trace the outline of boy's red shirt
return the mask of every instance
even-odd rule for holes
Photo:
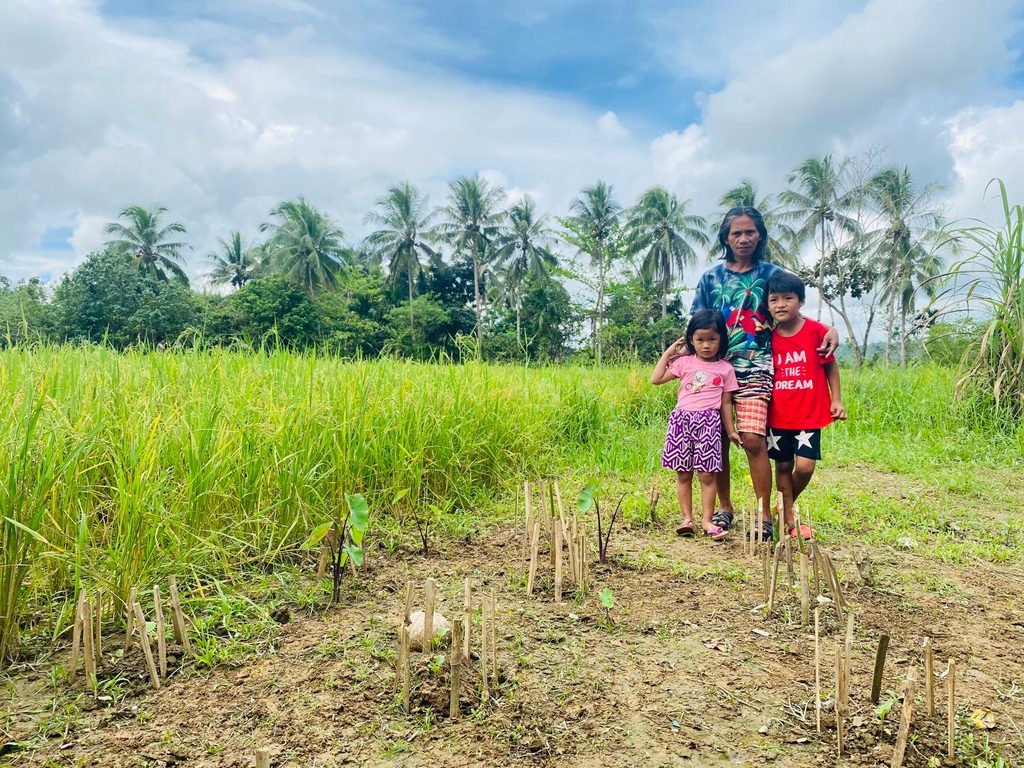
[[[805,318],[803,325],[797,333],[787,337],[773,331],[771,340],[774,369],[774,381],[773,394],[769,409],[768,426],[780,429],[821,429],[831,423],[831,396],[825,373],[824,365],[835,360],[834,355],[823,359],[816,352],[829,328],[813,320]]]

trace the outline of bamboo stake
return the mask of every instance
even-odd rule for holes
[[[97,590],[95,606],[94,610],[95,616],[95,640],[94,644],[95,660],[96,667],[102,666],[102,629],[103,607],[103,594],[101,590]]]
[[[560,487],[557,479],[554,479],[553,484],[557,504],[559,521],[561,525],[561,537],[567,550],[570,567],[570,573],[575,574],[576,553],[574,551],[574,540],[570,535],[570,530],[567,519],[564,514],[563,502],[560,492]],[[559,559],[561,554],[561,550],[559,550]]]
[[[83,657],[88,687],[95,693],[97,689],[96,666],[93,637],[92,608],[91,604],[87,601],[81,604],[81,612],[80,617],[83,634]]]
[[[843,753],[844,739],[844,678],[842,646],[837,643],[835,658],[835,679],[836,702],[835,706],[837,737],[837,756],[841,758]]]
[[[819,736],[822,731],[822,727],[821,714],[822,710],[821,687],[820,641],[820,607],[816,607],[814,613],[814,624],[815,644],[814,648],[815,668],[815,697],[816,729]]]
[[[955,660],[949,659],[947,665],[947,731],[948,735],[947,756],[952,760],[955,756],[955,715],[956,711],[955,702]]]
[[[912,719],[913,702],[916,677],[916,669],[912,668],[908,674],[904,690],[904,699],[898,736],[891,763],[891,768],[902,768]]]
[[[847,623],[844,647],[844,658],[845,686],[848,693],[850,683],[852,647],[854,632],[854,613],[850,612],[847,616]],[[844,704],[848,707],[849,703],[848,699]]]
[[[538,562],[538,549],[540,530],[540,526],[539,522],[534,522],[531,540],[531,550],[527,589],[527,595],[532,596],[535,583]]]
[[[157,671],[147,631],[145,618],[140,604],[136,601],[133,605],[136,625],[139,630],[140,638],[140,644],[142,647],[146,661],[152,686],[155,690],[160,688],[160,681]]]
[[[932,644],[930,638],[926,638],[924,642],[924,664],[925,686],[925,699],[928,715],[932,718],[936,713],[934,690],[934,673],[933,664],[934,664]]]
[[[554,521],[555,561],[554,591],[556,603],[562,603],[562,526],[560,521]]]
[[[578,566],[579,570],[578,583],[579,588],[582,592],[586,590],[586,539],[583,533],[577,534],[577,550],[579,557]]]
[[[876,653],[871,692],[871,702],[877,705],[879,702],[884,670],[886,655],[890,637],[884,633],[879,639]]]
[[[847,607],[838,574],[830,555],[826,553],[824,556],[824,561],[828,570],[833,587],[836,603],[839,609],[841,621],[847,609]]]
[[[576,561],[573,576],[574,580],[579,587],[582,581],[582,558],[584,555],[584,549],[580,544],[580,539],[577,514],[573,512],[572,521],[571,535],[574,542]]]
[[[751,557],[756,557],[756,548],[758,545],[758,533],[756,524],[759,516],[760,503],[751,509],[749,516],[749,525],[748,527],[750,540],[749,549]]]
[[[820,595],[820,578],[817,551],[817,542],[812,539],[809,543],[809,551],[813,572],[813,588],[815,599]]]
[[[427,578],[425,586],[425,601],[423,635],[423,641],[421,644],[421,651],[429,654],[432,650],[434,638],[433,632],[436,582],[433,578]]]
[[[153,586],[154,611],[156,624],[157,642],[159,664],[159,668],[161,679],[165,680],[168,674],[167,667],[167,659],[165,629],[160,589],[158,585]]]
[[[271,765],[270,760],[270,752],[268,748],[259,748],[255,754],[255,768],[270,768]]]
[[[188,633],[188,626],[182,608],[176,580],[176,576],[169,576],[169,593],[171,602],[172,616],[172,624],[175,629],[176,640],[181,646],[186,655],[191,654],[191,645]]]
[[[456,720],[459,715],[459,694],[461,682],[460,674],[462,661],[462,656],[459,652],[459,647],[462,642],[462,630],[463,622],[456,619],[452,621],[452,650],[449,655],[450,659],[450,677],[451,687],[449,707],[449,717]]]
[[[497,633],[497,603],[495,590],[492,586],[490,601],[490,657],[492,668],[492,678],[496,687],[498,684],[498,672],[497,655],[496,651],[497,645],[496,637]]]
[[[82,609],[84,604],[85,594],[84,590],[80,589],[76,602],[74,615],[72,647],[68,673],[68,681],[73,680],[77,671],[82,641]]]
[[[413,584],[412,580],[407,580],[405,594],[404,617],[403,625],[408,626],[411,619]]]
[[[743,547],[744,557],[749,556],[749,546],[745,531],[748,515],[740,508],[738,511],[734,510],[734,518],[736,522],[736,529]]]
[[[769,597],[769,552],[768,545],[764,545],[760,547],[762,564],[763,586],[763,598],[766,605]]]
[[[126,610],[126,617],[125,621],[126,627],[126,632],[124,646],[124,652],[127,653],[131,646],[134,624],[133,606],[136,601],[136,594],[137,590],[133,586],[130,590],[128,601],[125,606]]]
[[[464,577],[464,584],[463,614],[464,622],[464,626],[462,654],[465,659],[469,660],[470,656],[471,634],[471,583],[469,577]]]
[[[800,566],[801,604],[801,626],[807,626],[809,622],[809,605],[810,601],[809,597],[808,574],[808,559],[805,553],[799,553]]]
[[[773,557],[771,577],[769,590],[767,611],[769,616],[773,614],[774,610],[775,596],[777,586],[780,560],[783,545],[779,544],[775,549]]]
[[[399,632],[400,644],[399,663],[400,667],[399,672],[401,684],[403,710],[406,714],[410,712],[411,681],[410,664],[410,648],[409,629],[407,625],[403,624],[400,628]]]
[[[529,548],[533,514],[531,485],[529,481],[524,481],[524,519],[523,542],[523,560],[527,559],[529,555]]]
[[[489,643],[488,642],[488,618],[485,598],[481,598],[481,648],[480,655],[482,679],[481,696],[484,703],[490,698],[488,680],[490,667],[487,659]]]

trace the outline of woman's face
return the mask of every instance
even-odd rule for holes
[[[727,238],[727,242],[734,256],[737,261],[746,262],[751,259],[760,240],[760,234],[753,219],[746,215],[740,215],[731,222]]]

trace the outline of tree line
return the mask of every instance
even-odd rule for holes
[[[160,345],[203,343],[321,349],[343,355],[398,354],[419,359],[470,354],[491,360],[560,360],[575,354],[601,361],[655,356],[685,321],[688,300],[678,293],[684,271],[720,254],[716,229],[726,209],[753,205],[764,214],[770,237],[765,257],[799,272],[820,294],[859,365],[868,356],[870,333],[883,325],[884,360],[908,361],[908,342],[930,322],[918,305],[951,252],[934,184],[918,186],[907,168],[881,166],[877,151],[851,158],[811,157],[794,168],[782,193],[762,195],[751,181],[743,181],[721,195],[718,212],[705,217],[663,186],[650,187],[632,206],[622,206],[612,186],[602,181],[582,190],[563,218],[542,214],[528,195],[509,203],[502,188],[477,175],[451,181],[444,204],[436,208],[408,181],[391,187],[364,218],[371,231],[361,243],[349,243],[334,218],[302,197],[275,205],[256,237],[230,231],[204,259],[206,280],[227,293],[194,291],[186,271],[187,229],[160,207],[128,206],[105,230],[110,240],[49,290],[36,278],[15,286],[0,281],[0,315],[7,344],[35,340]]]

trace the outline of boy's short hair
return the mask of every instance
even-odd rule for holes
[[[767,289],[768,294],[774,293],[778,294],[787,293],[792,293],[798,296],[801,302],[805,301],[805,285],[799,276],[791,272],[784,270],[779,270],[772,275],[768,280]]]

